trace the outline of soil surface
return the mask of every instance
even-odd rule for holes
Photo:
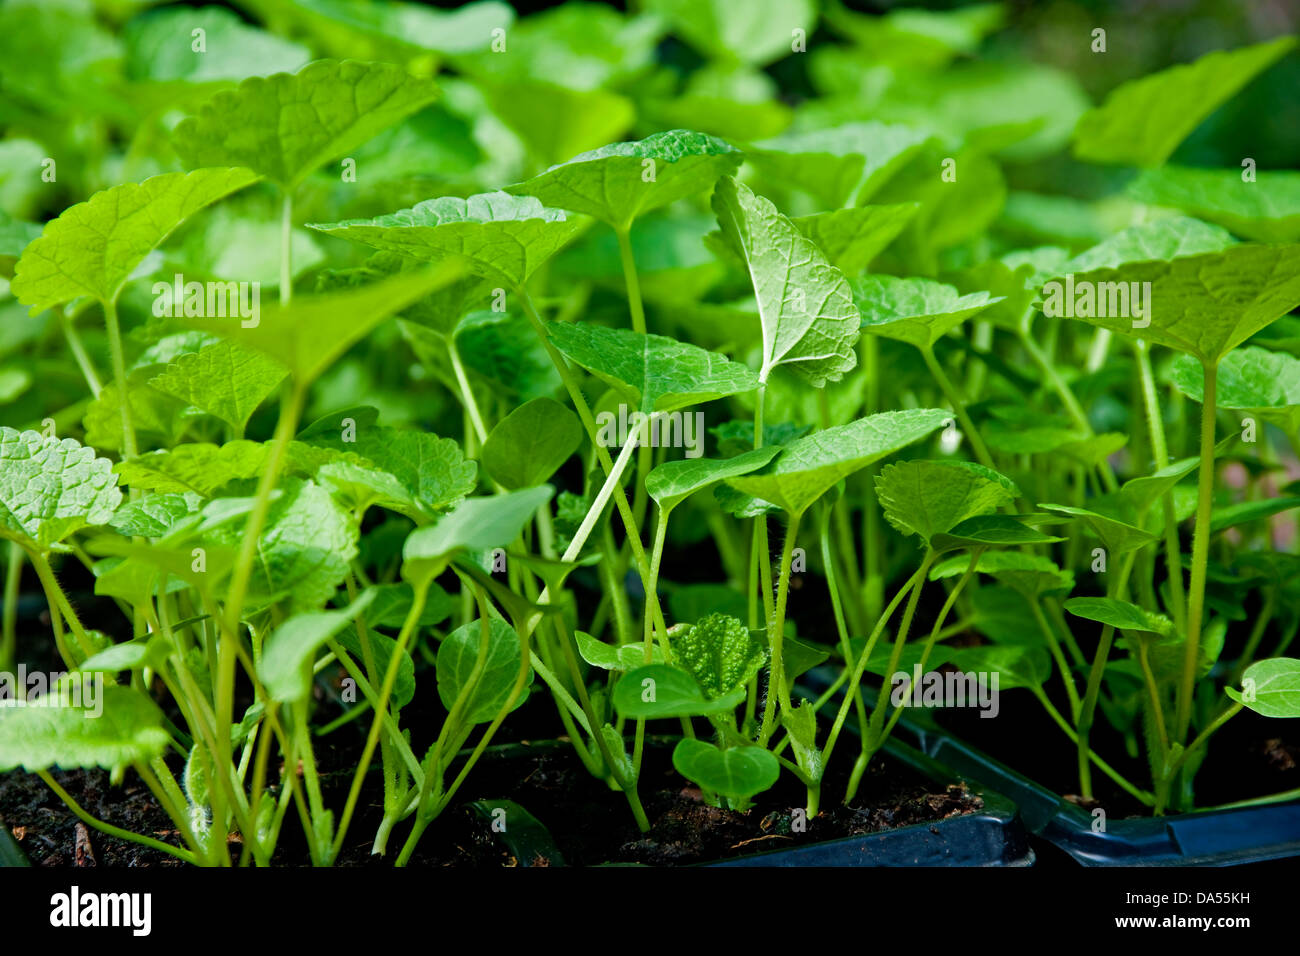
[[[983,801],[963,785],[937,785],[882,756],[864,777],[854,806],[843,807],[836,802],[810,820],[798,819],[806,794],[800,787],[780,785],[759,797],[755,807],[741,813],[711,806],[671,768],[669,743],[661,742],[647,749],[641,795],[652,827],[648,834],[638,832],[624,797],[587,773],[566,742],[547,741],[490,750],[471,774],[456,801],[427,831],[409,865],[481,867],[616,863],[670,865],[703,862],[940,820],[982,809]],[[8,827],[35,866],[182,866],[164,853],[86,829],[38,777],[12,773],[0,775],[0,824]],[[124,788],[113,788],[105,771],[56,772],[56,780],[89,812],[108,823],[180,845],[177,833],[147,791],[129,774]],[[386,859],[371,855],[371,839],[379,819],[379,778],[373,777],[370,806],[364,803],[349,832],[357,837],[344,847],[339,866],[389,865],[404,841],[408,825],[396,828]],[[494,832],[490,817],[472,810],[471,802],[513,800],[541,823],[550,836],[513,832],[508,839]],[[275,860],[278,865],[309,865],[297,819],[287,818]],[[322,760],[322,780],[327,802],[342,804],[351,780],[351,766],[327,768]],[[842,780],[831,774],[824,791],[831,798],[842,792]]]

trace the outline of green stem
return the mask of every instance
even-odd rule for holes
[[[1092,799],[1092,789],[1089,753],[1089,737],[1105,669],[1113,639],[1114,626],[1107,624],[1103,629],[1091,667],[1082,705],[1079,709],[1077,751],[1081,795],[1086,799]],[[1136,551],[1130,551],[1124,557],[1115,580],[1110,584],[1110,598],[1121,599],[1134,562]]]
[[[81,371],[92,394],[95,398],[99,397],[102,390],[102,384],[72,319],[68,317],[62,307],[55,307],[54,311],[58,316],[64,336],[76,362]]]
[[[1202,632],[1205,590],[1207,574],[1211,515],[1215,478],[1214,455],[1217,378],[1217,365],[1206,362],[1203,366],[1203,397],[1200,439],[1200,472],[1198,478],[1198,494],[1189,589],[1188,622],[1182,674],[1178,694],[1176,731],[1173,740],[1179,742],[1185,740],[1190,726],[1192,702]]]
[[[1140,378],[1152,450],[1153,463],[1157,471],[1169,465],[1167,440],[1149,353],[1149,347],[1143,340],[1135,340],[1134,347]],[[1163,537],[1172,612],[1179,631],[1185,628],[1187,621],[1186,595],[1183,586],[1181,556],[1172,490],[1166,490],[1161,499],[1164,520]]]
[[[1153,806],[1155,801],[1152,795],[1141,790],[1128,781],[1094,752],[1089,757],[1097,767],[1118,785],[1145,806]],[[1071,741],[1077,742],[1077,735],[1073,729],[1052,704],[1041,687],[1031,688],[1049,715]]]
[[[16,542],[11,541],[8,545],[8,550],[3,597],[3,607],[0,611],[3,621],[0,639],[0,672],[13,671],[16,655],[16,624],[20,586],[25,552]]]
[[[779,698],[782,713],[789,713],[791,706],[790,696],[784,676],[783,657],[783,630],[787,606],[792,557],[800,520],[800,515],[791,515],[783,547],[775,612],[768,636],[771,656],[769,668],[769,685],[759,741],[759,746],[765,746],[775,728],[776,703]]]
[[[646,333],[646,325],[643,305],[634,255],[630,242],[630,234],[629,227],[615,227],[631,316],[633,330],[642,334]]]
[[[137,454],[137,444],[131,416],[122,336],[115,300],[106,300],[102,302],[109,344],[111,361],[120,410],[123,435],[122,442],[122,455],[124,460],[135,458]]]
[[[965,434],[969,439],[971,448],[980,464],[992,470],[996,468],[988,449],[968,415],[964,402],[951,381],[938,362],[931,347],[922,347],[920,351],[927,367],[949,403],[953,406],[953,410]]]
[[[1043,613],[1039,599],[1036,597],[1029,602],[1034,617],[1047,641],[1049,649],[1060,671],[1073,717],[1077,720],[1081,705],[1070,666],[1052,629]]]

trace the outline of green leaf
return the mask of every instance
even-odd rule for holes
[[[297,296],[287,305],[271,305],[263,311],[255,327],[233,322],[217,324],[186,320],[193,328],[212,332],[238,345],[257,350],[283,364],[294,376],[297,384],[304,387],[318,377],[352,346],[387,318],[429,294],[456,281],[462,273],[456,263],[445,263],[419,272],[402,274],[359,288],[315,296]]]
[[[1128,186],[1128,194],[1136,199],[1150,204],[1175,208],[1217,224],[1244,238],[1262,242],[1291,242],[1300,239],[1300,173],[1289,171],[1257,171],[1251,181],[1244,181],[1242,169],[1202,169],[1172,166],[1163,167],[1145,171]]]
[[[575,638],[579,653],[585,662],[593,666],[608,671],[628,672],[646,664],[645,655],[645,645],[641,643],[630,643],[617,646],[605,643],[582,631],[575,631]],[[663,649],[657,644],[652,644],[651,649],[651,663],[664,663]]]
[[[1180,257],[1221,251],[1237,243],[1225,229],[1191,218],[1176,216],[1135,225],[1120,231],[1054,269],[1052,275],[1062,276],[1068,273],[1082,273],[1104,268],[1111,269],[1133,262],[1176,259]]]
[[[311,692],[313,663],[317,652],[367,608],[374,598],[373,592],[365,591],[345,609],[299,614],[289,618],[274,631],[267,640],[258,663],[258,674],[272,699],[281,702],[298,702],[306,699]]]
[[[912,409],[874,414],[845,425],[825,429],[793,442],[773,461],[758,472],[727,479],[728,484],[742,492],[775,504],[793,515],[799,515],[838,482],[868,465],[925,437],[943,425],[951,417],[948,412],[937,409]]]
[[[746,685],[762,666],[766,658],[765,643],[751,633],[739,619],[721,614],[710,614],[677,633],[670,634],[671,645],[675,661],[692,675],[703,689],[706,697],[712,700],[729,694]]]
[[[201,498],[191,492],[182,494],[172,493],[148,495],[126,503],[117,509],[110,523],[114,529],[124,536],[159,537],[167,534],[181,519],[198,512]]]
[[[1048,558],[1019,551],[987,551],[980,556],[976,571],[992,576],[1031,601],[1041,595],[1068,593],[1074,587],[1074,576],[1068,571],[1064,571]],[[956,576],[965,572],[970,564],[971,556],[962,554],[936,564],[930,573],[930,580]]]
[[[29,773],[57,766],[66,769],[98,767],[108,769],[118,766],[150,761],[164,753],[169,741],[160,709],[143,693],[125,686],[96,684],[87,679],[80,692],[64,688],[51,691],[48,700],[5,709],[0,721],[0,772],[21,767]]]
[[[1065,610],[1076,616],[1115,627],[1123,631],[1146,633],[1167,636],[1173,631],[1173,622],[1163,615],[1150,612],[1130,602],[1105,597],[1082,597],[1066,600],[1063,605]]]
[[[1249,688],[1247,694],[1229,686],[1224,690],[1231,698],[1263,716],[1289,718],[1300,717],[1300,660],[1285,658],[1272,658],[1256,662],[1244,671],[1242,679],[1243,687]]]
[[[823,129],[792,132],[757,143],[746,151],[746,158],[767,177],[799,187],[815,196],[824,208],[835,209],[864,204],[900,169],[915,156],[932,136],[928,131],[906,125],[867,121],[845,123]]]
[[[792,689],[797,678],[827,660],[831,654],[826,648],[787,636],[784,640],[782,670],[788,689]]]
[[[186,219],[210,204],[254,182],[258,178],[250,169],[214,168],[155,176],[139,184],[127,183],[97,193],[88,200],[70,207],[46,225],[40,238],[30,243],[17,263],[10,291],[35,314],[83,295],[105,302],[115,302],[124,284],[141,261]]]
[[[1051,660],[1045,647],[1037,646],[1002,644],[950,649],[949,663],[965,673],[998,674],[998,691],[1020,688],[1041,688],[1051,675]]]
[[[689,738],[678,741],[673,753],[673,766],[682,775],[706,790],[737,801],[746,800],[772,787],[780,776],[780,764],[776,757],[762,747],[749,745],[728,748],[724,750],[704,741]]]
[[[746,474],[764,466],[782,450],[779,446],[768,445],[725,459],[690,458],[665,462],[655,467],[645,478],[646,491],[666,514],[688,497],[725,479]]]
[[[1071,506],[1043,503],[1038,506],[1048,512],[1069,516],[1081,520],[1102,542],[1106,549],[1116,556],[1137,550],[1158,540],[1156,536],[1117,518],[1086,509]]]
[[[402,50],[429,50],[446,54],[469,53],[491,45],[494,30],[510,28],[514,20],[514,12],[508,4],[494,0],[465,3],[454,9],[443,10],[405,2],[366,3],[353,0],[299,0],[295,5],[313,14],[318,28],[325,19],[337,31],[341,45],[351,49],[359,34],[389,41]]]
[[[96,457],[94,449],[84,446],[72,439],[45,437],[34,431],[21,432],[0,425],[0,537],[15,541],[30,552],[42,554],[81,528],[108,523],[123,498],[109,460]]]
[[[546,205],[588,215],[621,229],[627,229],[639,215],[711,188],[720,177],[733,175],[740,164],[741,153],[715,136],[685,130],[658,132],[640,141],[610,144],[577,156],[529,180],[506,188],[511,194],[535,197]]]
[[[776,366],[785,365],[815,387],[822,387],[829,381],[837,381],[857,364],[854,346],[858,338],[860,319],[846,278],[826,260],[824,254],[767,200],[729,178],[719,181],[713,197],[713,207],[725,239],[746,264],[757,300],[763,337],[763,356],[759,379],[765,383]]]
[[[963,296],[952,286],[925,279],[914,278],[904,279],[885,276],[874,276],[853,280],[851,284],[853,297],[862,318],[862,328],[875,334],[903,341],[926,350],[963,321],[1000,301],[983,291]]]
[[[1213,533],[1300,507],[1300,497],[1287,496],[1262,500],[1241,502],[1214,510],[1211,516],[1210,531]]]
[[[1200,463],[1199,457],[1190,457],[1173,462],[1147,476],[1139,476],[1124,483],[1120,490],[1120,497],[1133,511],[1137,518],[1139,525],[1152,505],[1190,473],[1198,468]],[[1198,381],[1200,376],[1198,366]]]
[[[220,446],[208,443],[187,443],[170,450],[150,452],[113,466],[122,483],[136,489],[175,494],[195,494],[206,499],[232,481],[258,477],[268,456],[268,448],[261,443],[245,440],[236,440]]]
[[[736,393],[752,391],[760,384],[758,378],[749,367],[724,356],[669,337],[583,323],[550,322],[546,328],[554,346],[568,358],[625,394],[635,405],[635,410],[646,416],[654,412],[669,412]]]
[[[234,90],[221,91],[173,130],[173,145],[188,168],[215,163],[250,167],[291,193],[316,167],[346,154],[387,127],[434,101],[439,93],[433,81],[413,76],[394,64],[319,60],[292,74],[284,73],[247,79]]]
[[[39,237],[42,232],[42,226],[11,217],[0,208],[0,257],[18,258],[26,246]]]
[[[122,31],[128,79],[136,81],[212,83],[300,68],[311,59],[310,49],[266,31],[250,26],[231,10],[213,5],[202,7],[167,7],[147,12],[128,21]],[[193,30],[202,30],[205,47],[201,52],[192,48]]]
[[[147,640],[141,639],[113,645],[85,660],[77,670],[86,673],[107,673],[112,674],[123,671],[135,671],[148,667],[159,669],[166,663],[167,653],[164,647],[165,639],[160,636],[156,636]]]
[[[820,749],[816,746],[817,712],[811,701],[803,699],[794,708],[781,714],[781,724],[786,728],[798,767],[814,781],[820,780],[824,772],[824,762]]]
[[[1222,359],[1217,371],[1215,403],[1217,408],[1238,410],[1278,426],[1291,437],[1300,434],[1300,360],[1288,354],[1251,346],[1234,350]],[[1203,402],[1204,379],[1200,365],[1188,356],[1177,356],[1170,367],[1169,379],[1179,391],[1199,404]]]
[[[519,136],[541,162],[551,164],[623,136],[632,127],[636,113],[634,103],[623,95],[605,90],[578,90],[541,79],[524,81],[484,81],[480,84],[485,100],[492,111]]]
[[[414,576],[432,578],[443,571],[451,559],[458,551],[483,551],[512,544],[539,509],[549,501],[554,490],[549,484],[493,496],[466,499],[431,527],[416,529],[406,540],[403,550],[403,577],[409,580]]]
[[[170,363],[164,372],[150,380],[150,386],[225,421],[241,434],[253,413],[284,379],[286,372],[283,366],[259,353],[241,348],[228,342],[219,342],[195,352],[183,353]]]
[[[874,258],[899,235],[920,210],[920,203],[899,203],[839,209],[791,219],[796,228],[822,250],[830,264],[839,269],[847,276],[854,276],[863,272]]]
[[[281,493],[271,505],[257,548],[246,604],[247,609],[260,609],[276,602],[287,601],[291,612],[317,610],[331,598],[348,573],[351,559],[356,555],[358,531],[354,518],[340,507],[327,490],[314,482],[291,478],[280,482]],[[217,529],[210,537],[215,543],[236,549],[243,537],[245,528],[242,522]],[[224,503],[230,499],[219,499],[217,503]]]
[[[646,9],[665,17],[680,37],[706,55],[725,61],[762,65],[791,53],[792,30],[799,28],[809,37],[816,26],[817,9],[812,0],[753,0],[739,5],[723,0],[650,0]]]
[[[391,695],[392,706],[399,709],[406,706],[414,698],[416,687],[414,663],[409,652],[404,650],[398,666],[398,673]],[[377,674],[385,674],[392,657],[397,648],[397,640],[370,628],[367,633]],[[356,626],[348,626],[336,635],[337,642],[359,662],[365,663],[365,654]],[[421,614],[420,625],[425,626],[436,621],[426,623],[426,615]],[[450,597],[446,602],[449,613],[451,608]]]
[[[1055,280],[1044,287],[1044,312],[1055,315],[1069,315],[1082,321],[1190,354],[1203,362],[1213,364],[1242,342],[1300,304],[1300,244],[1270,245],[1240,244],[1215,253],[1184,257],[1165,262],[1136,262],[1114,269],[1104,269],[1073,276],[1077,299],[1088,286],[1095,290],[1097,299],[1110,298],[1105,311],[1128,311],[1134,315],[1080,315],[1077,308],[1068,311],[1066,289]],[[1151,283],[1142,294],[1145,316],[1138,320],[1135,309],[1114,308],[1114,297],[1105,295],[1106,285],[1117,283]]]
[[[468,694],[460,719],[470,725],[492,721],[506,704],[523,665],[521,643],[514,629],[501,618],[491,617],[483,669],[472,687],[470,681],[479,656],[483,637],[482,620],[474,620],[458,628],[445,638],[439,648],[436,662],[438,695],[449,712],[462,691]],[[526,694],[521,693],[516,708],[526,700]],[[532,682],[532,671],[529,667],[528,684]]]
[[[433,261],[451,257],[463,258],[469,271],[514,289],[522,287],[532,273],[563,247],[590,221],[566,216],[562,210],[546,208],[537,198],[497,192],[474,195],[465,199],[446,197],[426,200],[409,209],[371,219],[354,219],[331,223],[310,223],[307,227],[326,234],[357,241],[377,249],[418,260]]]
[[[1045,534],[1024,522],[1034,516],[1024,515],[984,515],[967,519],[953,526],[948,533],[935,534],[929,541],[929,545],[936,553],[975,546],[985,547],[1056,543],[1066,539]]]
[[[466,459],[458,442],[423,431],[380,427],[357,421],[354,432],[345,439],[341,429],[300,436],[300,441],[290,447],[293,452],[302,444],[329,450],[341,456],[347,453],[360,459],[327,463],[318,470],[319,478],[338,487],[352,484],[361,490],[360,503],[370,502],[407,514],[419,523],[426,523],[431,517],[448,510],[474,491],[478,466]]]
[[[624,674],[614,688],[612,702],[619,714],[626,718],[653,718],[699,716],[725,713],[733,710],[744,701],[747,690],[740,688],[721,698],[708,699],[700,685],[690,673],[668,664],[652,664],[639,667]]]
[[[937,535],[948,533],[967,519],[989,514],[1015,500],[1020,494],[1014,483],[1000,474],[977,464],[958,461],[920,460],[886,465],[875,479],[876,494],[883,512],[890,524],[904,534],[917,534],[928,547]]]
[[[1075,131],[1074,156],[1085,161],[1151,167],[1160,166],[1206,117],[1295,46],[1295,38],[1287,36],[1265,43],[1229,51],[1214,51],[1189,64],[1181,65],[1123,84],[1111,92],[1103,105],[1084,115]]]
[[[548,480],[581,446],[584,436],[582,425],[572,411],[551,398],[537,398],[518,407],[494,427],[484,443],[480,456],[484,468],[497,482],[508,490],[538,485]]]

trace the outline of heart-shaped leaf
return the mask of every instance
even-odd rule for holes
[[[668,337],[582,323],[551,322],[548,326],[548,333],[555,347],[570,359],[626,395],[642,415],[676,410],[736,393],[753,391],[759,384],[759,379],[750,368],[721,355]]]
[[[1300,304],[1300,244],[1276,245],[1239,244],[1215,253],[1178,258],[1167,262],[1133,262],[1116,269],[1096,270],[1073,277],[1073,302],[1067,285],[1055,280],[1044,286],[1044,312],[1055,315],[1064,315],[1190,354],[1205,363],[1216,364],[1233,348]],[[1138,299],[1127,293],[1138,289]]]
[[[1074,156],[1087,161],[1151,167],[1160,166],[1205,118],[1255,77],[1290,51],[1297,41],[1292,37],[1283,37],[1269,42],[1234,50],[1209,52],[1191,64],[1177,66],[1121,85],[1110,93],[1104,104],[1081,117],[1074,136]]]
[[[433,526],[417,529],[407,537],[403,550],[403,578],[434,578],[445,569],[452,556],[459,551],[483,551],[512,544],[539,509],[550,500],[554,490],[549,484],[499,495],[465,499],[453,511],[439,519]]]
[[[547,208],[536,198],[499,192],[474,195],[465,199],[446,197],[426,200],[409,209],[371,219],[356,219],[324,224],[308,224],[308,228],[418,260],[435,261],[450,257],[462,258],[471,272],[519,289],[536,270],[564,246],[590,221],[568,216],[561,210]]]
[[[627,229],[639,215],[711,188],[719,178],[736,173],[742,154],[725,142],[706,134],[679,129],[656,133],[640,141],[610,144],[581,154],[529,180],[506,188],[511,194],[535,197],[546,205],[588,215],[621,229]]]
[[[214,202],[254,182],[258,175],[245,168],[208,168],[187,173],[166,173],[137,184],[129,182],[95,194],[87,201],[70,207],[46,225],[41,236],[26,247],[16,265],[10,291],[35,314],[83,295],[104,302],[114,302],[128,278],[145,257],[190,216]]]
[[[575,639],[580,655],[589,664],[602,670],[627,672],[645,665],[645,645],[641,643],[630,643],[618,646],[605,643],[582,631],[575,631]],[[664,663],[663,649],[656,643],[651,646],[651,663]]]
[[[162,754],[169,744],[161,710],[143,692],[124,686],[95,684],[88,681],[80,690],[61,688],[50,691],[49,700],[6,709],[0,720],[0,772],[21,767],[30,773],[56,766],[69,769],[99,767],[106,769],[126,764],[147,763]]]
[[[1191,215],[1216,223],[1247,239],[1263,242],[1291,242],[1300,239],[1300,173],[1289,171],[1258,171],[1250,181],[1243,180],[1242,169],[1201,169],[1171,166],[1143,171],[1128,187],[1128,194],[1145,203],[1180,209]]]
[[[536,398],[518,407],[494,427],[483,446],[480,457],[486,471],[502,486],[510,490],[538,485],[548,480],[580,447],[584,436],[582,425],[572,411],[551,398]]]
[[[45,437],[34,431],[21,432],[0,425],[0,536],[16,542],[32,553],[43,553],[83,527],[107,524],[123,498],[109,460],[96,457],[94,449],[83,446],[74,440]]]
[[[701,52],[722,61],[761,65],[789,53],[792,31],[797,28],[810,36],[817,23],[817,6],[810,0],[755,0],[739,5],[723,0],[650,0],[646,9],[664,17],[681,37]]]
[[[746,685],[764,663],[766,651],[764,642],[753,634],[739,619],[722,614],[711,614],[669,636],[675,662],[689,672],[703,689],[706,697],[712,700],[725,696]]]
[[[625,718],[653,718],[699,716],[730,712],[743,702],[747,691],[742,687],[720,698],[709,699],[695,678],[686,671],[668,664],[649,664],[625,673],[615,686],[612,696],[614,707]]]
[[[839,209],[791,219],[795,227],[824,253],[830,263],[848,276],[860,275],[881,251],[893,241],[912,220],[920,208],[920,203],[900,203]]]
[[[522,666],[522,645],[514,629],[500,618],[491,617],[484,667],[468,695],[461,719],[470,724],[485,723],[494,719],[507,702]],[[481,620],[474,620],[455,630],[442,641],[437,654],[437,681],[439,698],[448,711],[468,685],[480,653],[483,627]],[[521,693],[515,707],[523,703],[527,696]],[[531,684],[533,674],[530,668],[527,680]]]
[[[1300,717],[1300,660],[1285,658],[1272,658],[1259,661],[1247,668],[1242,677],[1244,692],[1231,687],[1224,688],[1229,697],[1263,716],[1289,718]]]
[[[370,285],[323,295],[295,297],[288,305],[272,305],[263,310],[257,325],[245,327],[242,322],[212,323],[187,320],[194,328],[215,333],[241,346],[258,350],[284,365],[294,376],[298,386],[304,386],[315,380],[349,348],[386,319],[429,294],[456,281],[463,272],[457,263],[445,263],[419,272],[400,274]]]
[[[759,378],[765,383],[775,367],[784,365],[817,388],[831,381],[838,381],[856,365],[855,344],[858,338],[860,319],[846,278],[826,260],[826,256],[765,198],[756,195],[748,188],[727,177],[719,182],[712,201],[724,239],[746,265],[757,297],[763,340],[763,358]]]
[[[836,483],[870,464],[923,438],[942,426],[950,417],[950,413],[937,409],[913,409],[872,415],[848,424],[819,431],[789,444],[779,456],[758,472],[727,479],[727,483],[740,491],[778,506],[795,516],[800,515]]]
[[[817,197],[823,207],[833,209],[863,204],[932,138],[928,131],[906,125],[867,121],[845,123],[823,129],[787,133],[758,143],[746,150],[746,158],[767,177],[799,187]]]
[[[1300,360],[1289,354],[1251,346],[1237,349],[1225,356],[1218,366],[1215,402],[1216,408],[1237,410],[1277,425],[1289,436],[1300,435]],[[1203,402],[1204,384],[1201,366],[1188,356],[1177,356],[1170,367],[1170,380],[1179,391],[1198,403]]]
[[[220,419],[242,434],[248,420],[260,405],[282,382],[286,374],[284,366],[261,353],[242,348],[229,342],[217,342],[198,351],[182,353],[159,375],[150,380],[150,386]]]
[[[927,349],[963,321],[1000,301],[983,291],[968,295],[960,295],[955,287],[926,279],[873,276],[854,280],[851,284],[853,297],[861,315],[863,330],[909,343],[919,348]]]
[[[272,699],[282,702],[298,702],[306,699],[310,693],[312,682],[312,664],[318,651],[368,607],[374,597],[373,591],[365,591],[345,609],[299,614],[291,617],[278,627],[267,640],[258,664],[258,674]]]
[[[646,477],[646,490],[664,512],[668,512],[691,495],[726,479],[746,474],[764,466],[782,450],[779,446],[766,445],[727,459],[690,458],[665,462],[654,468]]]
[[[219,92],[194,115],[182,121],[173,132],[173,143],[183,162],[190,168],[215,163],[249,167],[290,192],[321,164],[345,155],[380,131],[434,101],[439,94],[435,84],[393,64],[322,60],[311,63],[294,74],[282,73],[244,80],[236,89]]]
[[[890,524],[904,534],[917,534],[928,547],[937,535],[948,533],[967,519],[989,514],[1015,500],[1020,494],[1014,483],[1000,474],[977,464],[959,461],[921,460],[891,464],[884,467],[875,480],[876,494],[883,512]]]
[[[776,757],[764,748],[752,745],[733,747],[723,750],[710,743],[696,739],[683,739],[674,747],[673,766],[683,776],[707,790],[737,801],[746,800],[774,785],[779,777],[780,765]]]
[[[1220,251],[1237,243],[1228,230],[1191,218],[1177,216],[1131,226],[1113,235],[1054,269],[1051,275],[1062,276],[1068,273],[1082,273],[1105,268],[1116,268],[1131,262],[1165,260]]]

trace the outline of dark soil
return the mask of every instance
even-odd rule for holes
[[[794,813],[804,805],[805,791],[784,782],[761,796],[752,810],[737,812],[711,806],[671,768],[669,743],[661,742],[647,749],[641,795],[653,827],[648,834],[638,833],[624,797],[587,773],[566,742],[547,741],[491,749],[467,780],[459,799],[427,831],[409,865],[481,867],[605,863],[684,864],[745,855],[940,820],[982,809],[982,799],[962,785],[938,785],[880,757],[864,777],[856,801],[847,809],[836,802],[843,781],[832,774],[824,790],[831,805],[800,828]],[[38,777],[12,773],[0,776],[0,824],[8,827],[35,865],[151,866],[181,864],[166,854],[85,829]],[[108,823],[180,845],[169,820],[130,773],[125,788],[112,788],[104,771],[56,773],[56,778],[86,810]],[[525,860],[468,803],[509,799],[524,807],[548,829],[558,855],[546,845]],[[350,830],[357,839],[343,849],[339,866],[388,865],[400,849],[409,825],[400,825],[391,838],[388,859],[371,856],[371,839],[379,820],[378,789],[371,789],[371,806],[363,805]],[[291,814],[286,820],[275,862],[280,865],[305,865],[309,863],[297,819]],[[328,802],[341,805],[351,780],[351,766],[327,770],[322,761],[323,783]],[[88,841],[94,859],[83,853]]]

